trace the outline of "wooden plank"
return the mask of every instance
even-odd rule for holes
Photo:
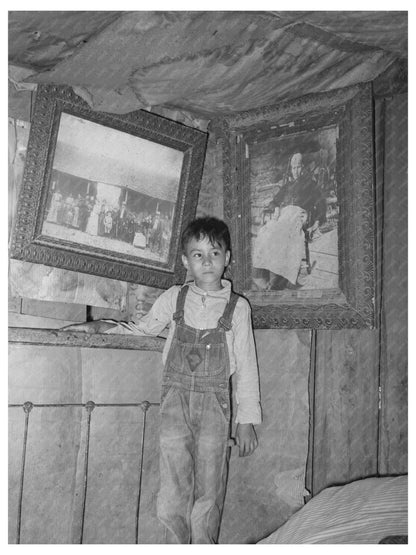
[[[129,349],[138,350],[162,351],[166,339],[158,337],[137,336],[128,334],[124,335],[108,334],[93,334],[52,329],[18,328],[9,328],[9,342],[12,343],[51,346],[82,347],[87,348]]]
[[[408,467],[407,460],[408,446],[408,386],[407,381],[408,363],[407,356],[408,348],[407,333],[408,302],[407,293],[408,289],[407,274],[407,222],[406,217],[408,205],[407,176],[407,95],[402,95],[386,100],[385,119],[385,142],[384,205],[383,279],[383,304],[381,376],[381,390],[380,459],[380,473],[385,474],[407,473]]]
[[[69,320],[73,322],[82,322],[86,320],[86,305],[70,303],[36,300],[37,299],[22,298],[22,314],[33,315],[38,317],[43,316],[49,318],[53,318],[63,320]]]
[[[59,329],[63,327],[74,323],[73,320],[59,320],[52,318],[40,317],[29,315],[9,312],[8,319],[8,328],[26,328],[55,329]]]
[[[310,353],[310,363],[308,381],[309,420],[308,437],[308,449],[306,465],[305,480],[305,485],[306,489],[309,493],[305,500],[308,501],[312,495],[313,489],[313,473],[314,451],[315,413],[314,406],[315,408],[315,386],[316,364],[316,358],[317,336],[318,330],[311,330]]]
[[[378,330],[343,330],[341,331],[317,331],[316,364],[313,416],[314,428],[313,434],[314,440],[312,466],[312,490],[313,496],[329,485],[344,483],[356,479],[376,474],[377,469],[378,409]]]
[[[305,481],[304,477],[308,447],[308,434],[309,412],[308,389],[310,340],[311,334],[310,330],[261,330],[254,330],[258,356],[263,416],[263,422],[256,427],[259,443],[255,452],[250,457],[238,457],[238,449],[232,448],[230,468],[220,539],[220,544],[255,543],[279,527],[297,510],[303,505]]]

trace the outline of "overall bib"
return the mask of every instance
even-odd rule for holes
[[[160,488],[157,504],[158,517],[166,527],[165,543],[217,543],[226,485],[230,449],[227,445],[230,429],[230,378],[229,357],[225,331],[230,329],[234,310],[238,296],[231,291],[230,299],[215,329],[197,330],[184,323],[184,307],[188,286],[184,286],[179,293],[174,317],[176,328],[166,362],[162,380],[160,446]]]

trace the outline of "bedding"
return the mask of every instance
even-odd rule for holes
[[[408,531],[408,482],[407,475],[393,477],[369,478],[358,480],[342,486],[328,487],[312,499],[277,530],[258,543],[263,544],[350,544],[357,543],[368,544],[386,543],[385,539],[389,537],[400,538],[400,543],[406,543]]]

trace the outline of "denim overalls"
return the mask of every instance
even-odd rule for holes
[[[230,299],[215,329],[197,330],[184,323],[184,307],[188,286],[184,286],[179,293],[174,318],[176,327],[166,362],[162,380],[160,445],[160,488],[157,505],[158,516],[166,528],[165,543],[217,543],[227,478],[229,451],[227,445],[230,429],[230,399],[229,358],[225,332],[230,329],[234,310],[238,296],[231,291]]]

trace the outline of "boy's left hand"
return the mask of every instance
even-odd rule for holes
[[[258,442],[255,430],[253,424],[237,424],[235,435],[236,443],[239,448],[239,456],[241,457],[251,455],[257,447]]]

